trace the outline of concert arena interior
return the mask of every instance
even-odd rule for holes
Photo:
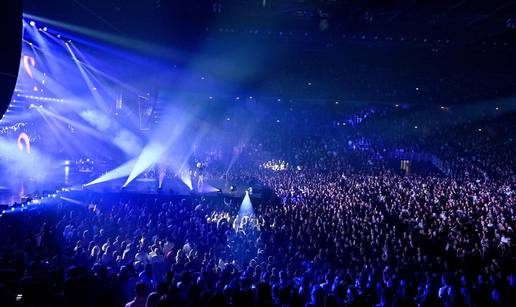
[[[516,306],[516,2],[504,0],[401,0],[389,1],[367,0],[2,0],[0,8],[0,306],[61,307],[166,307],[170,306],[251,307],[453,307]]]

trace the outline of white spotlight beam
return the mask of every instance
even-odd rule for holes
[[[190,174],[188,173],[190,172],[184,172],[186,173],[182,173],[180,177],[181,181],[192,191],[193,190],[193,186]]]
[[[144,148],[142,152],[137,159],[137,161],[129,176],[123,186],[124,187],[126,186],[139,175],[159,160],[161,156],[164,152],[164,145],[154,143],[149,145]]]
[[[245,194],[244,198],[239,209],[237,220],[239,226],[242,221],[245,216],[246,217],[248,218],[254,216],[254,212],[251,200],[248,191],[246,191]]]
[[[150,143],[143,149],[137,160],[136,164],[130,174],[123,186],[124,187],[126,186],[139,175],[151,166],[159,161],[162,157],[181,134],[185,130],[192,118],[190,115],[177,122],[171,134],[166,126],[161,128]]]
[[[70,45],[72,43],[65,43],[65,45],[70,54],[71,54],[74,61],[84,80],[98,107],[105,112],[109,111],[108,110],[108,109],[104,102],[102,98],[96,89],[88,74],[87,74],[82,66],[81,62],[79,61],[74,52],[71,48]]]
[[[84,185],[85,186],[89,186],[100,183],[120,178],[124,177],[130,174],[133,168],[136,163],[136,159],[133,159],[112,170],[98,178]]]

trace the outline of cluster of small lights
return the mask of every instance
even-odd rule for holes
[[[259,166],[265,169],[269,169],[273,171],[284,171],[288,169],[289,167],[289,163],[283,160],[271,160],[266,162]]]
[[[24,97],[24,98],[37,100],[46,101],[62,102],[65,100],[61,99],[45,97],[38,96],[26,95],[17,94],[18,97]]]
[[[31,109],[40,108],[40,109],[44,107],[41,105],[30,104],[29,108]]]

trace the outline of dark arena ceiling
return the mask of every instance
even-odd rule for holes
[[[102,1],[62,0],[37,1],[26,0],[24,12],[63,22],[170,47],[177,51],[175,58],[167,54],[152,54],[165,58],[175,65],[187,65],[192,57],[201,56],[237,65],[244,75],[250,63],[263,66],[259,73],[248,71],[245,87],[258,88],[270,95],[290,94],[313,98],[327,98],[342,97],[360,100],[394,101],[407,100],[414,102],[459,104],[474,101],[514,96],[516,89],[516,61],[514,57],[516,46],[516,1],[491,0],[487,1],[417,1],[413,0],[389,1],[330,0],[326,1],[278,0],[221,0],[179,1],[165,0],[133,1],[111,0]],[[231,82],[231,77],[220,73],[221,67],[207,65],[198,68],[209,74],[219,75]],[[256,63],[255,54],[267,54],[267,62]],[[311,88],[299,91],[300,85],[311,83]]]

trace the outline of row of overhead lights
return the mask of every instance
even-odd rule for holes
[[[30,26],[35,27],[36,27],[36,25],[35,21],[30,21],[29,24]],[[37,28],[41,31],[42,31],[46,32],[48,29],[46,26],[45,27],[39,28]]]
[[[53,98],[40,96],[26,95],[17,94],[17,97],[22,97],[24,98],[37,100],[44,101],[62,102],[64,102],[64,99]]]
[[[396,42],[394,41],[405,42],[421,42],[426,44],[429,43],[434,43],[442,45],[448,45],[453,44],[452,40],[448,39],[431,39],[427,37],[420,38],[416,37],[405,37],[403,36],[397,37],[386,35],[376,35],[356,34],[352,34],[342,33],[341,38],[344,40],[348,40],[387,41]],[[307,32],[301,33],[295,33],[291,31],[285,32],[287,31],[272,32],[274,31],[263,31],[251,29],[252,30],[248,30],[240,31],[242,33],[247,33],[256,35],[259,34],[264,34],[271,35],[276,34],[279,36],[288,36],[292,37],[296,36],[298,37],[302,36],[307,37],[312,33]],[[501,42],[493,41],[482,41],[481,44],[485,46],[491,43],[493,46],[502,45],[506,47],[510,46],[508,41]],[[238,31],[233,28],[219,28],[215,30],[221,33],[223,32],[228,33],[234,33]],[[206,27],[205,31],[210,31],[210,29]]]
[[[49,29],[46,26],[38,28],[39,31],[47,32],[48,30]],[[30,21],[29,24],[30,26],[35,27],[36,27],[36,23],[34,21]],[[70,39],[66,39],[64,44],[71,43],[71,41]],[[56,34],[55,36],[60,39],[62,38],[60,34]],[[27,43],[32,46],[32,42]],[[52,34],[51,32],[50,34]]]

